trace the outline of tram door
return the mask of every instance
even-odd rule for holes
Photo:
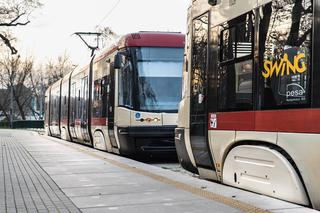
[[[83,140],[87,143],[90,142],[90,138],[88,128],[88,113],[89,95],[89,91],[88,84],[89,84],[88,80],[88,76],[87,76],[81,79],[81,91],[82,89],[81,96],[82,96],[81,99],[81,132]]]
[[[110,63],[110,73],[108,81],[108,99],[107,97],[108,103],[108,133],[109,137],[112,147],[118,148],[114,133],[114,119],[115,97],[115,75],[114,64],[112,63]]]
[[[209,24],[208,26],[209,14],[207,13],[193,20],[193,29],[192,52],[191,84],[191,92],[190,96],[191,100],[190,117],[190,132],[191,146],[195,160],[198,167],[214,170],[213,160],[211,156],[208,142],[207,115],[207,78],[208,56],[208,32]]]

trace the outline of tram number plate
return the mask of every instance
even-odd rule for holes
[[[210,114],[210,122],[209,120],[210,124],[210,128],[215,129],[217,128],[217,115],[215,114]]]

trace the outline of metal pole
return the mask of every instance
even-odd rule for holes
[[[40,110],[40,120],[42,120],[44,116],[43,115],[43,97],[45,97],[44,91],[43,80],[42,76],[41,75],[41,80],[40,91],[40,95],[39,106],[40,104],[39,108],[40,106],[39,112]]]
[[[10,128],[13,128],[13,87],[11,84],[10,89]]]

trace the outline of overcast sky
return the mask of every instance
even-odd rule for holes
[[[91,0],[41,0],[43,7],[35,11],[30,19],[31,23],[27,26],[21,27],[15,29],[16,35],[20,41],[18,47],[21,55],[26,55],[33,56],[38,63],[44,62],[50,59],[54,59],[66,52],[74,63],[81,64],[87,63],[87,59],[90,54],[90,52],[76,36],[70,36],[77,31],[94,31],[96,25],[111,27],[116,33],[121,35],[132,32],[157,30],[155,31],[172,31],[185,33],[186,25],[186,15],[190,0]]]

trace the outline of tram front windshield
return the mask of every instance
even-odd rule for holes
[[[178,104],[181,98],[183,54],[183,48],[173,48],[151,47],[142,47],[137,49],[137,62],[138,74],[139,96],[139,100],[140,110],[145,111],[159,111],[176,112],[178,109]]]

